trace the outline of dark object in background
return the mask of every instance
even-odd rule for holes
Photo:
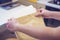
[[[18,0],[14,2],[11,0],[0,0],[0,7],[4,9],[9,10],[18,6],[19,6],[19,4]]]
[[[8,9],[11,7],[8,7],[8,5],[11,6],[13,5],[9,2],[12,2],[12,0],[0,0],[0,7],[2,7]]]
[[[4,4],[5,3],[13,1],[11,0],[0,0],[0,4]]]
[[[60,20],[50,19],[48,19],[44,18],[44,20],[46,24],[46,26],[48,26],[55,27],[60,26]],[[56,11],[60,12],[60,9],[57,9],[52,7],[46,6],[46,9],[50,11]],[[52,2],[54,3],[52,4],[60,5],[60,0],[53,0]],[[51,3],[50,1],[49,3]],[[59,1],[59,4],[58,3]]]
[[[53,0],[54,5],[55,4],[60,5],[60,0]]]

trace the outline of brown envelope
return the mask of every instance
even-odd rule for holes
[[[34,28],[36,26],[37,28],[40,24],[40,26],[45,26],[44,22],[42,17],[35,17],[35,12],[34,14],[28,15],[17,19],[19,22],[25,25],[33,25]],[[16,32],[17,39],[20,40],[40,40],[35,38],[34,38],[28,35],[21,32]]]

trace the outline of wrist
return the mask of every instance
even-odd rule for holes
[[[50,15],[48,16],[53,19],[54,17],[54,13],[52,11],[48,11],[46,12]]]
[[[25,26],[26,25],[20,25],[17,27],[17,31],[18,31],[22,32]]]

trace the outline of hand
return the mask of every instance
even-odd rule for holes
[[[17,19],[9,19],[7,23],[7,26],[8,30],[13,31],[18,31],[18,30],[21,25],[15,20]]]
[[[39,9],[37,10],[38,14],[36,14],[37,17],[42,16],[45,18],[52,18],[52,13],[51,15],[50,11],[43,9]]]

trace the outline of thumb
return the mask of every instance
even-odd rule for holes
[[[42,16],[42,13],[38,13],[37,15],[36,13],[36,17]]]
[[[43,16],[43,13],[42,12],[38,12],[36,15],[36,17]]]
[[[43,14],[41,9],[38,13],[37,11],[36,17],[42,16]]]

